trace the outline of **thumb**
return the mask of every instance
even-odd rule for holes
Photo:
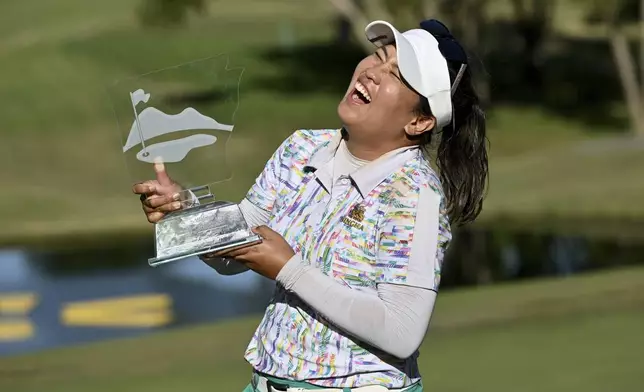
[[[252,228],[252,231],[256,234],[257,234],[264,239],[269,239],[273,237],[276,233],[266,225],[263,225]]]
[[[165,169],[165,165],[161,159],[157,158],[155,161],[154,165],[154,169],[156,173],[156,178],[158,182],[161,186],[169,186],[173,185],[173,182],[168,175]]]

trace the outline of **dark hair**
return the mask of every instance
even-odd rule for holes
[[[442,128],[440,143],[437,150],[436,162],[446,199],[448,213],[453,224],[464,224],[474,221],[481,211],[488,178],[488,164],[485,114],[480,106],[479,99],[474,87],[472,74],[468,65],[465,70],[459,83],[452,97],[453,115],[452,121]],[[420,25],[434,35],[439,41],[439,47],[447,60],[452,86],[462,65],[468,62],[461,48],[464,57],[453,61],[454,53],[445,53],[454,51],[454,42],[460,47],[448,31],[450,42],[446,43],[444,38],[431,29],[426,27],[427,20]],[[429,117],[433,116],[427,99],[421,96],[416,112],[419,115]],[[434,131],[422,133],[420,143],[425,150],[430,147]]]

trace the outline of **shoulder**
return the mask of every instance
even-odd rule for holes
[[[300,166],[306,164],[315,151],[331,142],[334,138],[340,134],[341,129],[298,129],[283,141],[274,157],[280,160],[281,164],[285,166]]]
[[[424,156],[413,162],[413,170],[409,170],[408,173],[409,178],[419,189],[419,194],[424,200],[424,202],[431,202],[439,204],[439,206],[444,207],[445,203],[445,195],[441,181],[436,171],[432,168],[428,159]]]
[[[445,202],[445,197],[442,185],[439,177],[430,164],[428,160],[420,150],[414,157],[409,160],[396,172],[392,176],[387,187],[387,191],[399,201],[406,200],[410,203],[415,204],[435,204],[443,206]]]
[[[337,129],[298,129],[283,140],[266,164],[266,170],[275,176],[282,179],[289,179],[289,181],[293,181],[304,176],[304,169],[311,157],[320,147],[328,145],[334,138],[340,134],[341,130]]]
[[[419,151],[418,155],[407,161],[403,167],[392,175],[381,196],[381,201],[384,205],[385,215],[399,222],[403,221],[410,229],[415,226],[417,221],[424,221],[430,219],[437,223],[441,232],[447,239],[451,230],[447,208],[447,202],[439,176],[431,166],[429,161],[424,154]]]

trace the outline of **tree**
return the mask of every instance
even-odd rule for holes
[[[556,4],[554,0],[511,0],[512,4],[517,32],[521,37],[523,41],[523,62],[522,66],[523,80],[535,91],[541,90],[542,85],[542,74],[539,60],[542,47],[544,42],[548,37],[552,29],[553,12]]]
[[[639,136],[644,136],[644,20],[644,0],[589,0],[592,1],[587,17],[588,23],[603,25],[606,29],[625,99],[633,134]],[[640,74],[639,79],[636,63],[629,46],[629,40],[625,29],[628,24],[633,22],[640,23]]]

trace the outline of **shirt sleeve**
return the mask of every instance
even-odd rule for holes
[[[409,358],[420,346],[427,332],[436,297],[436,292],[424,288],[394,284],[378,284],[377,295],[357,290],[342,284],[314,267],[303,263],[299,254],[292,258],[278,274],[277,279],[286,289],[292,292],[336,326],[349,334],[366,343],[398,358]]]
[[[441,196],[429,187],[422,187],[416,200],[402,200],[385,213],[379,234],[376,262],[376,282],[398,284],[417,287],[437,291],[439,287],[442,258],[439,258],[439,236],[440,206]]]

